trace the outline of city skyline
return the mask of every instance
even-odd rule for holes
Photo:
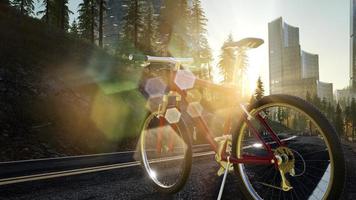
[[[208,28],[209,40],[215,59],[220,53],[220,48],[228,33],[232,33],[236,40],[246,37],[258,37],[265,40],[265,44],[258,49],[251,51],[249,60],[251,69],[249,73],[256,74],[255,79],[260,75],[261,76],[267,91],[269,91],[268,50],[268,23],[280,17],[287,23],[300,28],[300,43],[305,51],[314,53],[319,55],[319,64],[320,80],[324,82],[330,82],[334,83],[334,90],[343,88],[349,85],[349,65],[350,15],[350,0],[317,0],[313,1],[303,0],[298,1],[288,0],[274,0],[268,1],[252,0],[248,1],[240,0],[225,0],[223,1],[202,1],[208,20]],[[252,84],[255,80],[250,80]]]

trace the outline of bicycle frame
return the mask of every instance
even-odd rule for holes
[[[243,155],[239,158],[233,157],[224,153],[221,155],[222,161],[228,161],[233,164],[243,163],[246,164],[258,164],[269,165],[273,164],[278,168],[277,160],[271,148],[271,145],[265,142],[255,127],[252,125],[249,113],[243,108],[243,113],[242,118],[258,141],[260,141],[264,148],[267,150],[268,154],[267,156],[257,156]],[[203,133],[207,141],[215,153],[218,153],[218,148],[211,131],[201,116],[193,118],[194,122],[198,125],[201,130],[203,130]],[[168,87],[170,92],[181,96],[180,100],[185,101],[185,97],[187,96],[187,91],[179,88],[174,81],[178,70],[180,67],[180,63],[176,64],[175,68],[171,67],[169,80]],[[234,88],[222,86],[212,83],[212,82],[196,78],[195,80],[194,87],[200,87],[209,88],[214,90],[223,92],[236,93],[236,89]],[[276,143],[280,146],[284,146],[284,143],[279,139],[277,135],[268,124],[263,116],[257,113],[256,118],[263,126],[274,141]],[[225,122],[223,135],[230,134],[232,116],[230,114]],[[161,148],[161,141],[157,141],[157,150]],[[163,123],[164,117],[160,115],[160,124]],[[169,144],[169,149],[172,150],[173,149],[172,144]],[[226,146],[225,146],[223,152],[226,152]],[[172,128],[175,129],[175,128],[172,124]]]

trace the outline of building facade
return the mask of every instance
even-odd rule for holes
[[[303,79],[308,78],[314,78],[317,80],[319,80],[319,66],[318,55],[316,54],[312,54],[305,51],[301,51],[301,57],[302,73],[302,77]]]
[[[270,84],[270,94],[282,93],[286,92],[284,83],[289,82],[295,80],[300,80],[301,75],[300,64],[300,56],[299,33],[299,28],[291,26],[284,22],[281,17],[268,24],[269,48]]]
[[[329,101],[332,101],[333,99],[333,84],[331,83],[327,83],[319,81],[317,81],[317,94],[320,99],[325,99]]]
[[[280,94],[280,93],[293,95],[305,98],[308,91],[311,96],[318,95],[320,99],[326,97],[328,101],[332,101],[333,97],[332,88],[332,83],[324,83],[319,81],[319,59],[318,55],[302,51],[299,41],[299,28],[290,25],[284,22],[282,18],[278,18],[268,24],[269,42],[269,56],[270,90],[270,94]]]
[[[351,88],[353,92],[356,92],[356,40],[355,36],[356,32],[356,0],[351,0],[350,13],[350,90]]]

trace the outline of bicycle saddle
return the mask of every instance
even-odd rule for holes
[[[225,44],[223,48],[256,48],[263,44],[264,42],[265,41],[259,38],[245,38],[235,42],[230,42]]]

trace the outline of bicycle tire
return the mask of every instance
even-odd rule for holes
[[[321,112],[315,107],[311,104],[300,98],[288,95],[273,95],[267,96],[256,102],[247,109],[249,113],[250,112],[264,106],[267,106],[273,104],[277,104],[289,105],[303,111],[314,120],[321,130],[324,135],[329,146],[333,161],[334,168],[333,171],[333,176],[331,184],[322,199],[339,199],[341,194],[343,190],[344,181],[345,177],[345,166],[343,153],[339,138],[336,133],[335,129]],[[238,168],[244,164],[234,164],[234,171],[238,179],[238,185],[245,198],[249,200],[258,199],[248,188],[245,177],[245,183],[242,175],[239,170],[244,167]],[[237,125],[236,131],[233,133],[232,150],[232,155],[236,157],[240,148],[238,142],[242,129],[244,122],[241,118]]]
[[[184,156],[184,163],[182,166],[182,172],[181,174],[174,184],[169,186],[170,187],[162,187],[162,185],[158,184],[156,179],[155,181],[150,175],[150,172],[147,167],[146,165],[143,146],[143,141],[145,125],[147,125],[148,121],[149,121],[156,118],[157,114],[158,113],[152,112],[154,113],[148,113],[148,114],[143,124],[141,129],[140,148],[140,155],[141,165],[151,184],[153,185],[154,189],[158,191],[158,192],[172,194],[177,192],[181,190],[181,189],[185,184],[190,175],[192,159],[192,147],[190,135],[188,134],[188,130],[185,121],[181,115],[180,121],[176,124],[184,141],[186,145],[186,150]]]

